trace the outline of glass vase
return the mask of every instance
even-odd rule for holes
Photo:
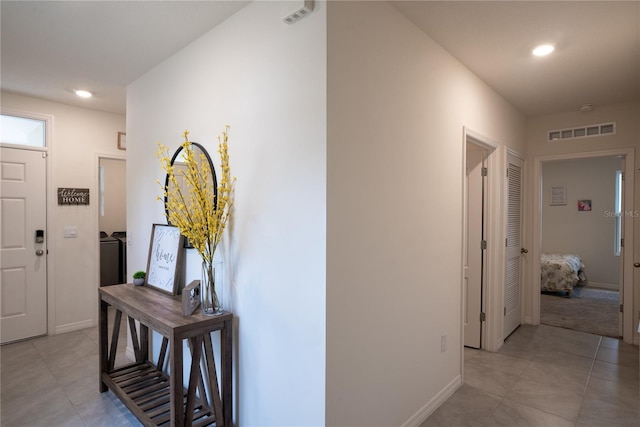
[[[201,308],[202,314],[212,316],[218,315],[222,313],[221,307],[216,289],[216,269],[213,263],[204,261],[202,265],[202,276],[200,284]]]

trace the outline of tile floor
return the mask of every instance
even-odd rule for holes
[[[536,327],[526,325],[519,328],[506,342],[500,352],[494,353],[465,349],[465,384],[423,423],[422,427],[445,426],[542,426],[546,427],[579,426],[640,426],[640,388],[638,368],[638,348],[613,339],[543,325]],[[85,330],[27,341],[0,347],[0,423],[3,427],[18,426],[136,426],[141,425],[110,392],[98,393],[98,328]],[[120,346],[117,364],[126,362],[124,346]]]
[[[67,426],[141,426],[137,420],[111,392],[99,393],[98,376],[98,327],[79,331],[25,341],[0,347],[0,423],[1,427],[20,426],[62,427]],[[126,345],[122,344],[118,346],[116,366],[130,362],[124,352]],[[125,343],[127,322],[123,319],[119,342]]]
[[[423,423],[420,427],[451,426],[533,426],[548,427],[581,426],[605,427],[640,426],[640,392],[638,348],[615,339],[544,325],[536,326],[523,325],[509,338],[497,354],[465,348],[465,361],[464,384]]]

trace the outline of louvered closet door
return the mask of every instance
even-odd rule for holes
[[[522,257],[521,253],[522,243],[522,208],[523,160],[508,154],[507,175],[507,206],[506,239],[505,289],[504,300],[504,338],[510,335],[521,323],[522,311]]]

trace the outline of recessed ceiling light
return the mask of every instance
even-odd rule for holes
[[[84,90],[75,90],[75,94],[80,97],[84,98],[88,98],[92,97],[92,93],[88,91]]]
[[[532,54],[535,56],[544,56],[548,55],[553,52],[555,48],[553,45],[549,44],[543,44],[536,47],[532,50]]]

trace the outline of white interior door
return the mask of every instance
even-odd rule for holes
[[[47,330],[47,286],[46,282],[47,260],[46,225],[46,160],[44,152],[2,147],[0,159],[0,224],[2,234],[0,238],[0,341],[4,343],[46,334]],[[42,230],[43,242],[36,242],[36,230]]]
[[[464,334],[464,345],[468,347],[481,348],[481,322],[480,318],[482,306],[483,252],[481,244],[484,239],[484,184],[485,178],[482,171],[485,166],[485,158],[483,149],[472,144],[467,144],[466,164],[465,207],[466,235],[464,261],[464,281],[463,296],[465,303]]]
[[[522,311],[522,244],[522,207],[523,161],[509,153],[507,163],[507,206],[506,239],[504,309],[504,338],[510,335],[521,323]]]

